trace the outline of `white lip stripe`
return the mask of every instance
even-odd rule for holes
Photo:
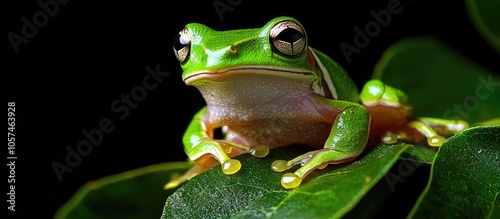
[[[283,74],[287,74],[290,77],[298,77],[309,76],[313,74],[311,72],[289,69],[273,68],[265,66],[245,66],[247,67],[232,68],[217,72],[209,72],[205,71],[193,73],[189,75],[183,79],[185,83],[189,84],[190,81],[195,80],[194,78],[201,77],[205,75],[214,75],[214,76],[234,73],[251,72],[255,74],[273,75],[278,76],[283,76]]]
[[[321,71],[322,71],[324,80],[326,83],[334,99],[338,99],[338,96],[335,88],[331,79],[330,75],[328,71],[324,66],[320,60],[314,52],[313,49],[309,48],[309,49],[313,55],[316,62],[319,66]]]

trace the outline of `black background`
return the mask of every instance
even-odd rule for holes
[[[361,52],[351,56],[352,60],[349,64],[339,48],[341,42],[353,43],[354,33],[353,28],[357,26],[363,29],[366,23],[374,20],[369,11],[386,9],[388,0],[382,1],[341,0],[337,1],[234,1],[234,7],[225,0],[217,0],[231,7],[233,11],[224,11],[222,21],[213,6],[213,1],[73,1],[59,6],[58,10],[27,44],[20,44],[17,55],[7,37],[9,31],[22,36],[23,16],[31,20],[41,8],[36,1],[2,1],[2,61],[2,77],[6,74],[7,80],[2,79],[2,85],[6,90],[7,101],[16,102],[16,205],[16,215],[28,214],[42,218],[51,218],[58,207],[68,200],[84,183],[109,175],[153,164],[169,161],[182,161],[186,159],[180,138],[192,116],[203,104],[203,100],[195,88],[184,85],[180,77],[181,70],[172,50],[172,39],[187,22],[199,22],[219,30],[260,27],[276,16],[285,15],[299,19],[308,32],[310,45],[328,54],[337,61],[351,74],[358,86],[369,79],[374,65],[387,47],[401,38],[413,36],[435,36],[469,58],[494,72],[500,72],[498,65],[499,56],[480,36],[470,22],[463,1],[434,1],[426,0],[400,1],[402,12],[392,16],[389,25],[381,30]],[[67,153],[66,145],[75,148],[78,142],[85,139],[82,130],[91,130],[99,127],[99,122],[104,118],[112,119],[115,128],[110,134],[104,134],[102,142],[69,173],[63,174],[63,180],[59,182],[51,166],[54,161],[64,164]],[[117,118],[122,114],[113,112],[110,105],[123,94],[129,94],[134,87],[142,84],[142,80],[147,73],[144,67],[149,66],[155,69],[158,64],[162,71],[171,73],[156,88],[148,92],[145,99],[123,119]]]

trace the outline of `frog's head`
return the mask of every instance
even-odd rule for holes
[[[302,25],[292,17],[280,17],[270,20],[263,28],[217,31],[199,23],[189,23],[174,39],[173,50],[183,69],[182,77],[185,83],[199,88],[203,94],[204,84],[218,84],[239,81],[241,86],[233,86],[237,88],[244,87],[242,83],[249,84],[254,78],[265,77],[265,81],[275,80],[274,85],[278,81],[292,81],[307,85],[308,89],[323,96],[333,96],[329,85],[325,84],[324,76],[321,70],[322,66],[318,66],[317,57],[313,49],[309,48],[306,32]]]

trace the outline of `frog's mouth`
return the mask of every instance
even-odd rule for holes
[[[205,82],[209,81],[214,82],[223,82],[229,80],[234,77],[241,76],[256,76],[260,75],[267,76],[276,76],[277,79],[281,78],[284,79],[302,81],[310,83],[312,79],[313,73],[305,70],[274,68],[259,66],[248,66],[246,67],[230,68],[222,70],[212,71],[203,71],[192,73],[187,76],[182,80],[188,85],[192,85],[196,86],[196,82]]]

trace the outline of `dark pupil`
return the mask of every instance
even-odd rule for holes
[[[277,40],[285,41],[286,42],[293,43],[302,38],[302,34],[295,29],[291,28],[287,28],[279,33],[277,37]]]
[[[182,34],[176,34],[178,35],[174,38],[173,45],[173,46],[175,50],[179,50],[185,47],[187,44],[184,39],[181,35]]]

